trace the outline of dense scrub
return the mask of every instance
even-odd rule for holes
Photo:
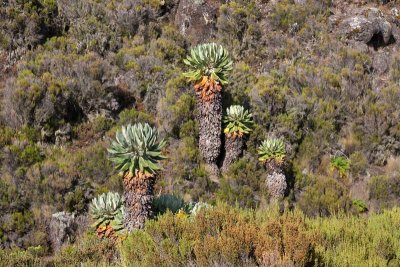
[[[40,266],[46,264],[50,266],[75,266],[82,263],[86,266],[226,266],[394,266],[400,265],[399,242],[400,210],[396,208],[378,215],[372,215],[368,218],[343,214],[326,218],[309,219],[300,210],[280,214],[276,206],[265,210],[246,210],[219,203],[217,206],[201,210],[195,215],[190,215],[180,212],[174,214],[169,211],[156,219],[147,222],[144,230],[135,231],[115,248],[107,239],[101,241],[92,234],[88,234],[74,245],[67,246],[51,258],[40,259],[41,252],[38,246],[27,251],[13,250],[10,254],[0,253],[1,262],[9,266]]]
[[[147,122],[158,127],[168,142],[165,152],[167,156],[155,187],[157,194],[174,194],[186,201],[222,202],[243,208],[264,209],[270,205],[264,166],[258,162],[256,148],[268,136],[283,137],[287,148],[287,164],[283,166],[288,185],[284,198],[285,210],[296,208],[303,211],[270,218],[268,213],[232,209],[221,220],[229,220],[225,229],[215,210],[216,222],[203,217],[189,218],[168,214],[148,223],[146,230],[131,235],[120,249],[120,262],[143,260],[144,264],[196,262],[203,265],[226,262],[238,265],[268,264],[268,260],[287,260],[287,266],[321,262],[335,266],[339,261],[357,258],[361,265],[397,264],[399,248],[394,236],[397,210],[367,218],[350,216],[398,207],[400,199],[400,54],[396,37],[386,45],[376,47],[353,40],[339,31],[333,16],[343,13],[351,15],[358,10],[357,1],[241,1],[194,1],[122,0],[118,1],[10,0],[0,2],[0,248],[25,248],[13,252],[21,262],[38,261],[33,255],[49,255],[52,251],[47,229],[53,213],[67,210],[85,222],[89,200],[103,192],[122,190],[122,181],[107,158],[106,148],[118,128],[128,123]],[[241,104],[254,115],[254,127],[245,142],[243,157],[229,167],[218,184],[211,182],[198,149],[198,129],[194,91],[182,75],[185,70],[182,60],[199,37],[192,32],[205,34],[200,40],[221,43],[231,54],[235,65],[223,94],[223,110],[233,104]],[[90,236],[56,254],[55,265],[79,261],[103,262],[114,246]],[[379,9],[395,29],[400,24],[394,8],[397,0],[384,5],[376,0],[364,2]],[[290,242],[282,238],[281,231],[293,224],[296,228],[294,239],[307,237],[309,248],[292,248]],[[352,226],[367,229],[356,233],[361,243],[340,239],[338,232],[349,232]],[[263,229],[276,241],[280,235],[279,251],[270,250],[270,240],[259,240],[255,233]],[[248,236],[234,235],[237,225],[246,227]],[[207,224],[223,227],[218,235],[213,235]],[[188,16],[204,9],[208,11],[201,16],[182,17],[181,10]],[[304,217],[329,216],[344,212],[342,217],[310,219]],[[222,242],[231,244],[225,255],[219,249]],[[268,224],[276,225],[278,233],[269,233]],[[285,250],[294,251],[286,258],[281,258]],[[89,244],[93,241],[99,246],[94,252]],[[179,250],[168,250],[173,244],[180,244]],[[386,234],[374,236],[383,227]],[[243,242],[229,241],[239,236]],[[205,244],[211,246],[206,250],[198,248]],[[84,232],[86,225],[77,231]]]

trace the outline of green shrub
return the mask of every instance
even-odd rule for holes
[[[364,174],[368,166],[368,161],[363,152],[357,151],[350,155],[349,160],[351,163],[350,167],[350,171],[354,174]]]
[[[13,137],[15,133],[14,132],[11,128],[7,127],[0,127],[0,148],[5,147],[3,146],[9,145],[11,144],[12,138]]]
[[[27,211],[19,212],[21,211],[16,211],[11,214],[11,217],[9,222],[4,225],[4,229],[8,232],[16,231],[19,234],[23,234],[28,232],[34,224],[34,223],[31,211]]]
[[[247,64],[243,62],[235,62],[232,72],[230,76],[230,81],[226,88],[225,94],[223,99],[223,103],[224,107],[228,107],[232,104],[238,104],[242,105],[247,108],[250,106],[250,94],[253,87],[257,81],[257,79],[253,72],[253,69]]]
[[[305,1],[305,3],[300,5],[295,3],[289,0],[284,0],[277,3],[273,7],[273,9],[270,14],[271,24],[278,29],[286,31],[295,23],[299,25],[299,30],[306,25],[307,20],[315,16],[320,16],[324,17],[329,15],[328,10],[332,3],[332,0],[311,0]]]
[[[281,215],[271,210],[260,212],[235,208],[220,203],[216,207],[200,210],[196,216],[184,216],[168,212],[154,220],[147,221],[144,231],[134,231],[123,244],[121,250],[121,261],[128,266],[184,266],[191,264],[202,266],[218,265],[241,266],[259,266],[270,253],[277,253],[279,260],[284,259],[298,266],[305,266],[315,260],[313,253],[317,239],[314,231],[309,231],[301,214],[289,212]]]
[[[265,204],[266,200],[266,187],[265,185],[266,177],[264,169],[257,162],[257,160],[251,157],[245,156],[231,165],[227,173],[226,173],[221,181],[220,187],[216,194],[217,199],[221,201],[226,202],[232,205],[238,204],[241,207],[254,208],[259,207],[262,203]]]
[[[17,248],[10,251],[6,250],[1,250],[0,248],[0,258],[1,264],[2,266],[6,266],[25,267],[30,266],[34,267],[43,265],[43,260],[33,253],[32,254],[32,249],[26,251]]]
[[[384,175],[371,177],[368,184],[369,194],[370,199],[378,200],[379,209],[390,208],[395,206],[399,198],[400,190],[400,177],[399,173],[395,173],[390,176]]]
[[[300,208],[304,211],[304,213],[310,216],[325,216],[338,213],[344,211],[348,210],[350,206],[350,201],[346,187],[335,179],[326,177],[319,177],[317,178],[312,178],[310,184],[306,187],[304,193],[303,191],[298,200],[298,204]]]
[[[115,259],[116,250],[115,243],[109,239],[100,239],[93,234],[87,234],[77,242],[77,243],[63,247],[60,251],[56,253],[54,257],[50,258],[46,263],[50,266],[110,266]]]
[[[119,125],[126,125],[130,123],[130,124],[134,124],[138,122],[146,122],[150,124],[154,123],[154,119],[148,114],[144,112],[139,111],[135,109],[124,109],[119,115],[120,120],[119,121]]]
[[[42,247],[31,247],[26,250],[15,249],[11,250],[0,250],[1,264],[5,266],[79,266],[186,266],[190,265],[203,266],[217,265],[222,266],[380,266],[398,266],[400,262],[400,209],[396,208],[382,213],[365,216],[342,214],[326,217],[308,218],[299,210],[279,212],[277,206],[256,210],[235,208],[219,202],[217,205],[206,209],[201,209],[194,215],[187,215],[183,213],[174,214],[168,211],[154,219],[147,221],[144,230],[134,231],[128,235],[127,239],[117,245],[108,239],[99,239],[93,234],[85,234],[74,244],[66,246],[52,256],[43,257]]]
[[[368,217],[364,217],[345,215],[335,216],[327,218],[319,218],[311,220],[307,220],[307,224],[320,232],[323,242],[317,247],[317,251],[320,255],[327,266],[398,266],[400,263],[400,233],[399,229],[400,223],[400,211],[398,208],[379,214],[372,214]]]
[[[258,45],[261,38],[261,29],[257,26],[261,18],[261,14],[256,5],[255,1],[251,0],[252,1],[232,1],[221,5],[219,9],[219,15],[217,20],[218,36],[221,41],[227,48],[234,58],[240,59],[246,56],[247,59],[254,59],[263,49]]]

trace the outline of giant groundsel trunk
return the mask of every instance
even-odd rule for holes
[[[285,176],[281,170],[273,170],[267,175],[266,184],[267,185],[270,196],[274,199],[283,197],[287,187],[286,177]]]
[[[221,94],[220,92],[215,95],[213,99],[209,101],[205,101],[199,97],[197,103],[197,119],[199,123],[199,148],[201,153],[204,160],[207,165],[208,172],[210,173],[212,180],[217,180],[219,175],[219,169],[217,165],[217,161],[219,157],[221,149],[221,142],[222,120],[222,103]]]
[[[231,164],[238,160],[240,156],[241,156],[243,151],[244,141],[242,136],[225,136],[225,142],[224,146],[225,150],[225,155],[222,167],[222,172],[226,172],[229,168]]]
[[[146,219],[151,216],[151,206],[153,199],[153,192],[155,181],[155,176],[138,175],[131,177],[129,175],[125,175],[123,182],[124,184],[124,203],[125,209],[124,226],[128,231],[132,231],[134,229],[142,229],[144,225]]]

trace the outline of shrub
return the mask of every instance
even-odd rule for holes
[[[235,62],[232,72],[230,76],[230,81],[225,90],[223,99],[223,103],[224,107],[228,107],[232,104],[238,104],[242,105],[246,108],[250,108],[250,95],[252,88],[257,81],[257,79],[252,68],[247,64],[243,62]]]
[[[11,250],[0,250],[0,259],[5,266],[75,266],[79,265],[90,266],[186,266],[190,265],[207,266],[213,265],[234,266],[289,266],[398,266],[400,262],[400,209],[396,208],[379,214],[370,213],[368,217],[348,214],[342,214],[326,217],[308,218],[299,210],[279,212],[276,205],[267,209],[251,210],[232,207],[219,202],[217,205],[206,209],[202,209],[194,215],[174,214],[170,211],[152,220],[147,221],[144,230],[131,232],[127,239],[115,247],[115,243],[107,239],[101,240],[91,234],[84,234],[75,244],[66,246],[52,256],[43,257],[43,250],[39,247],[31,247],[26,250],[15,249]]]
[[[351,162],[350,169],[351,173],[354,174],[364,174],[368,166],[368,161],[363,152],[357,151],[350,155],[349,160]]]
[[[304,213],[310,216],[325,216],[338,213],[338,212],[345,211],[349,209],[350,201],[348,195],[348,191],[345,186],[336,180],[332,178],[324,177],[316,177],[318,178],[313,178],[308,186],[306,186],[305,190],[300,196],[298,200],[298,204],[300,208],[304,211]]]
[[[3,146],[10,145],[11,143],[13,135],[14,137],[14,132],[11,128],[7,127],[0,127],[0,148],[5,147]]]
[[[363,217],[346,215],[342,215],[325,218],[320,218],[311,220],[307,220],[307,224],[320,232],[323,242],[317,247],[317,251],[328,266],[396,266],[400,263],[400,256],[397,251],[400,251],[400,232],[398,228],[400,225],[400,209],[394,209],[380,214],[372,214],[368,217]]]
[[[240,59],[246,55],[248,59],[250,56],[253,60],[260,51],[260,46],[257,46],[261,38],[261,31],[258,25],[260,23],[261,15],[254,1],[233,1],[226,4],[221,5],[219,10],[220,14],[217,20],[218,36],[221,41],[228,49],[234,58]]]
[[[261,263],[266,254],[277,252],[279,259],[287,260],[298,266],[304,266],[314,261],[313,251],[317,240],[315,232],[308,230],[305,221],[299,213],[288,212],[281,216],[276,212],[269,211],[257,213],[251,210],[244,210],[230,207],[220,203],[215,207],[201,210],[194,216],[182,216],[169,212],[157,218],[146,223],[145,231],[134,231],[123,245],[121,250],[122,262],[128,266],[151,266],[160,265],[167,266],[186,265],[190,264],[204,266],[214,265],[247,266],[256,266]]]
[[[327,10],[331,4],[332,0],[314,1],[316,0],[307,1],[303,4],[299,5],[289,0],[280,1],[280,2],[273,6],[273,10],[270,14],[270,18],[273,26],[277,28],[282,30],[287,31],[296,23],[299,25],[299,29],[301,29],[309,17],[319,15],[323,16],[329,14]]]
[[[399,173],[395,173],[390,176],[384,175],[371,177],[371,178],[368,184],[369,194],[370,199],[376,200],[378,201],[378,205],[380,209],[389,208],[395,206],[399,199],[400,191],[400,177]]]
[[[115,260],[114,256],[116,252],[115,244],[112,240],[108,239],[100,239],[93,234],[87,234],[82,238],[77,243],[63,247],[56,255],[48,260],[47,264],[50,266],[77,266],[81,265],[90,266],[110,266],[113,262]]]
[[[265,183],[266,179],[266,175],[264,169],[258,164],[256,159],[248,155],[247,155],[231,165],[221,182],[220,188],[216,193],[217,199],[233,205],[237,204],[241,207],[254,208],[266,203],[266,187]]]
[[[32,249],[26,251],[17,248],[10,251],[0,250],[0,256],[1,264],[5,266],[12,266],[19,267],[32,266],[34,267],[39,266],[44,263],[43,262],[38,256],[33,253],[32,254]]]

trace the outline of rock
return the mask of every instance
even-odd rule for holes
[[[392,16],[393,16],[398,19],[400,18],[400,13],[398,9],[396,8],[392,8],[391,11]]]
[[[328,25],[330,30],[331,30],[336,27],[337,27],[340,22],[341,18],[340,15],[331,15],[328,19]]]
[[[362,16],[355,16],[346,19],[342,21],[339,27],[341,28],[341,32],[345,33],[346,34],[348,38],[365,43],[368,43],[372,38],[376,29],[374,24],[366,18]]]
[[[47,130],[44,126],[42,129],[41,127],[41,140],[43,141],[47,141],[51,140],[51,139],[53,136],[53,132],[48,129]]]
[[[389,68],[390,58],[386,53],[376,53],[373,58],[372,64],[374,71],[378,74],[382,74],[386,72]]]
[[[59,212],[54,214],[53,214],[51,219],[49,228],[50,234],[50,239],[53,251],[59,250],[64,244],[73,242],[75,232],[77,228],[77,224],[75,222],[75,215],[67,212]]]
[[[289,29],[289,33],[293,34],[299,31],[300,27],[298,23],[296,22],[297,23],[292,24]]]
[[[299,5],[303,5],[306,4],[307,1],[305,0],[294,0],[294,3]]]
[[[362,42],[350,40],[348,45],[352,48],[357,50],[358,51],[362,53],[367,53],[369,52],[369,48],[367,44]]]
[[[65,144],[71,140],[71,132],[72,134],[71,125],[68,123],[64,125],[59,129],[55,132],[55,144],[58,146]]]
[[[180,0],[176,13],[175,20],[175,24],[179,30],[184,36],[188,36],[190,41],[194,45],[200,43],[215,37],[216,31],[216,22],[217,14],[219,10],[220,2],[213,0]]]
[[[376,8],[365,8],[354,11],[352,15],[342,15],[341,20],[337,15],[329,19],[329,24],[333,26],[338,24],[339,33],[345,35],[348,39],[361,42],[372,46],[376,49],[380,47],[389,45],[395,41],[393,36],[395,31],[394,29],[396,26],[390,22],[391,18],[383,14],[383,12]]]

